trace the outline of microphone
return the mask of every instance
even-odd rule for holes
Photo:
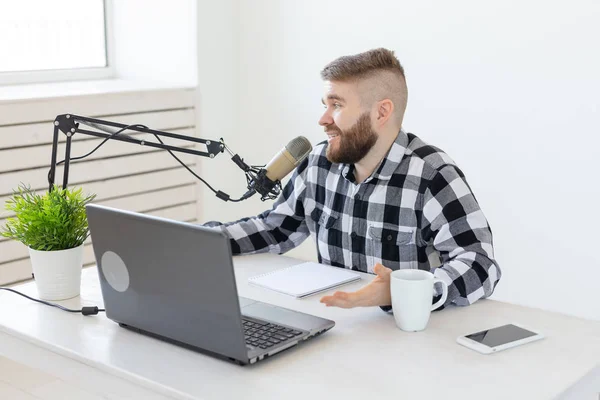
[[[265,167],[260,169],[257,175],[249,182],[248,191],[242,198],[246,199],[258,192],[261,196],[261,200],[274,199],[278,196],[281,190],[281,180],[297,167],[308,155],[312,149],[312,146],[308,139],[302,136],[298,136],[292,140],[281,150],[277,153]]]

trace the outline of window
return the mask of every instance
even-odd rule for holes
[[[0,84],[19,83],[60,80],[89,79],[107,77],[111,75],[107,29],[107,5],[105,0],[21,0],[0,2]]]

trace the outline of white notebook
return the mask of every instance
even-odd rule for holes
[[[355,281],[360,279],[360,275],[342,268],[328,266],[312,262],[307,262],[249,278],[249,283],[293,296],[297,298],[301,298]]]

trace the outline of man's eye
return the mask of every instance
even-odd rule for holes
[[[341,104],[339,103],[335,103],[333,104],[335,108],[340,108],[341,106]]]

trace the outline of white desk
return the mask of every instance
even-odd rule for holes
[[[397,329],[392,316],[376,308],[350,309],[327,308],[318,302],[321,295],[299,300],[247,284],[247,277],[301,262],[294,259],[272,255],[235,257],[236,275],[240,295],[325,317],[336,321],[336,327],[319,337],[253,366],[242,367],[123,329],[103,315],[88,317],[68,313],[35,303],[10,293],[0,293],[0,330],[58,353],[132,381],[156,392],[176,398],[221,399],[309,398],[380,399],[386,398],[409,399],[551,399],[561,394],[600,362],[600,323],[488,300],[463,308],[450,308],[433,314],[427,330],[419,333],[406,333]],[[511,322],[521,322],[544,333],[548,339],[489,356],[481,355],[455,343],[456,336]],[[82,296],[61,303],[68,306],[101,305],[102,299],[95,269],[85,269],[83,275]],[[345,290],[356,290],[374,277],[365,274],[363,281],[346,286]],[[29,282],[18,289],[36,295],[34,284]]]

